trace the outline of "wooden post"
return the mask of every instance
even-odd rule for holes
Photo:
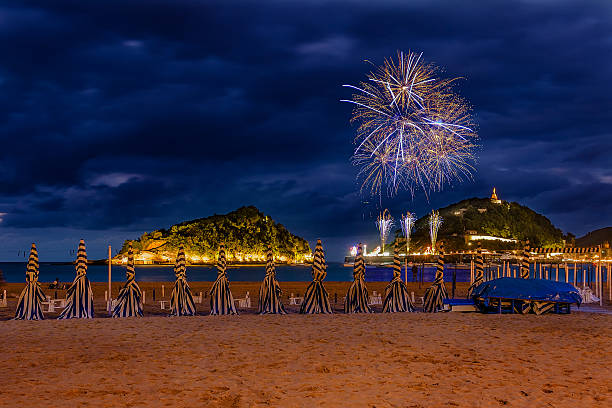
[[[143,294],[142,299],[142,303],[145,304],[146,302],[146,291],[143,290],[142,293]]]
[[[601,249],[601,245],[599,245],[598,248],[598,253],[599,255],[597,267],[597,275],[599,292],[600,306],[603,306],[603,286],[601,270],[601,258],[602,254]]]
[[[608,281],[609,297],[609,301],[612,302],[612,281],[611,283],[612,275],[612,260],[608,265],[607,270],[608,268]]]
[[[455,263],[455,267],[452,274],[452,296],[453,300],[455,298],[456,284],[456,265]]]
[[[565,280],[565,283],[569,283],[569,280],[568,267],[567,263],[564,263]]]
[[[552,279],[552,261],[548,266],[548,272],[546,274],[546,279]]]
[[[577,286],[577,265],[575,262],[573,265],[573,283],[576,288]]]
[[[407,285],[408,281],[408,268],[407,270],[408,266],[408,258],[406,255],[405,262],[405,282]]]
[[[555,267],[555,275],[556,277],[555,279],[558,283],[559,279],[559,264],[556,264]]]
[[[108,249],[108,301],[107,299],[108,305],[108,306],[109,313],[112,305],[112,291],[111,287],[112,269],[112,254],[111,247],[109,244]]]
[[[420,289],[423,282],[424,264],[424,262],[422,262],[421,268],[420,279],[418,279],[419,283],[419,289]],[[418,268],[417,270],[417,275],[418,273]]]
[[[586,288],[586,269],[582,263],[582,277],[583,289]]]
[[[553,278],[553,265],[552,261],[549,265],[548,271],[547,278],[548,279],[552,280]]]
[[[166,298],[165,297],[165,288],[163,284],[162,286],[162,299]]]
[[[543,274],[543,264],[538,264],[538,275],[539,279],[543,279],[544,275]]]

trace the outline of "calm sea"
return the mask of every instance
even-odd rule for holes
[[[51,282],[57,278],[62,282],[72,282],[75,276],[75,270],[73,265],[64,265],[42,262],[40,266],[40,281],[45,282]],[[136,270],[136,280],[146,282],[173,281],[175,278],[172,266],[147,266],[137,265]],[[280,265],[276,267],[278,281],[308,281],[312,279],[310,266],[290,266]],[[261,281],[265,274],[265,266],[244,267],[228,268],[228,274],[230,281]],[[26,262],[0,262],[0,267],[7,282],[24,282],[25,278]],[[217,275],[215,267],[205,266],[187,266],[187,276],[189,281],[214,281]],[[326,281],[352,281],[352,267],[343,267],[343,263],[329,262]],[[389,281],[393,276],[391,267],[380,267],[368,266],[366,272],[366,281]],[[93,282],[105,282],[108,278],[108,269],[106,265],[88,265],[88,277]],[[447,282],[451,280],[453,272],[456,272],[457,282],[464,282],[469,281],[469,269],[454,268],[453,265],[446,265],[444,276]],[[112,266],[112,281],[125,281],[125,266]],[[432,281],[435,273],[435,267],[425,267],[424,276],[424,281]],[[412,280],[412,270],[408,271],[409,280]],[[402,278],[405,273],[402,269]]]

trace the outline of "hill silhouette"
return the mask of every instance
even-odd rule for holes
[[[305,255],[310,254],[310,247],[306,240],[291,233],[281,224],[277,223],[253,206],[246,206],[224,215],[215,215],[179,223],[167,229],[160,229],[144,234],[136,240],[126,240],[117,258],[124,257],[131,241],[137,260],[147,259],[154,263],[162,263],[174,261],[179,245],[184,247],[189,262],[196,263],[211,263],[215,260],[220,243],[225,243],[228,261],[245,262],[260,262],[264,260],[267,246],[271,244],[275,257],[279,260],[293,261],[302,259]]]
[[[579,238],[576,238],[576,247],[589,247],[593,246],[602,245],[607,242],[612,244],[612,227],[606,227],[604,228],[598,229],[590,232]]]
[[[443,221],[438,234],[438,241],[443,240],[447,249],[452,250],[459,250],[473,248],[477,242],[481,242],[484,248],[497,249],[511,249],[523,247],[521,241],[529,240],[532,246],[563,246],[570,236],[565,236],[561,230],[553,225],[549,219],[527,207],[514,202],[502,201],[497,203],[488,198],[470,198],[442,208],[438,210]],[[430,246],[429,221],[429,213],[417,220],[412,236],[413,248],[425,249]],[[514,240],[518,242],[506,242],[482,239],[473,241],[466,240],[466,235],[494,236]],[[396,236],[402,236],[398,229]]]

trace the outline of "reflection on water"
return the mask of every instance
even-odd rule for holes
[[[136,270],[136,277],[138,281],[148,282],[163,281],[171,281],[175,279],[173,266],[147,266],[137,265]],[[40,281],[45,282],[51,282],[57,278],[62,282],[71,282],[75,276],[74,266],[45,263],[40,263]],[[276,267],[278,281],[308,281],[312,279],[310,266],[292,266],[280,265]],[[228,268],[228,274],[230,281],[262,281],[265,274],[265,266],[249,267]],[[7,282],[25,282],[25,276],[26,262],[22,263],[0,263],[0,267]],[[205,266],[188,266],[187,271],[188,281],[214,281],[217,275],[215,267]],[[326,281],[352,281],[352,267],[344,267],[342,263],[329,262]],[[390,281],[393,275],[391,267],[380,267],[368,266],[366,272],[366,281]],[[108,280],[108,268],[104,265],[88,265],[88,277],[93,282],[102,282]],[[125,281],[125,266],[112,265],[112,281]],[[469,269],[456,269],[457,281],[469,281]],[[424,272],[424,281],[432,281],[435,273],[435,267],[427,266]],[[447,265],[445,271],[445,280],[450,281],[454,270],[453,265]],[[408,270],[408,278],[412,281],[412,269]],[[402,269],[402,278],[405,273]]]

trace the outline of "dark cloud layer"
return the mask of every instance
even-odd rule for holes
[[[126,237],[186,219],[230,211],[242,205],[253,204],[308,239],[325,238],[332,259],[340,259],[346,247],[356,240],[375,240],[373,220],[381,202],[361,197],[349,159],[354,128],[348,123],[351,107],[338,101],[348,95],[342,84],[359,82],[370,69],[363,59],[378,62],[399,50],[423,50],[425,58],[444,67],[449,75],[465,77],[460,91],[473,104],[483,144],[474,181],[457,185],[429,197],[404,195],[381,203],[395,214],[411,209],[419,214],[466,197],[487,195],[494,184],[504,199],[515,200],[546,214],[560,228],[578,234],[612,223],[612,140],[609,124],[612,101],[612,8],[610,2],[496,2],[363,2],[241,2],[159,1],[99,2],[66,1],[5,3],[0,8],[0,99],[0,237],[4,242],[0,260],[10,260],[33,239],[41,243],[48,259],[65,259],[73,239],[83,236],[97,244],[89,252],[102,257],[106,241],[117,245]]]

